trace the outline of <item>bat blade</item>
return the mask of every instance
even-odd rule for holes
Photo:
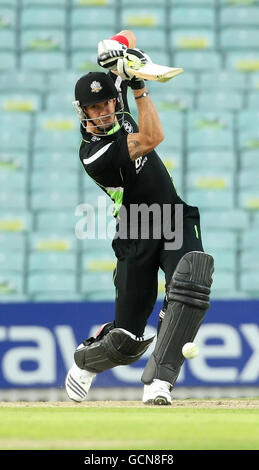
[[[185,70],[182,68],[169,67],[161,65],[159,65],[151,62],[144,65],[139,68],[135,68],[129,65],[126,69],[127,74],[131,76],[135,76],[138,78],[162,82],[165,82],[173,78],[183,72]]]

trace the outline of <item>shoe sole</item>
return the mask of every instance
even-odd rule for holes
[[[143,403],[143,404],[152,405],[156,405],[160,406],[171,405],[171,403],[166,397],[162,396],[158,396],[154,399],[151,399],[144,402]]]

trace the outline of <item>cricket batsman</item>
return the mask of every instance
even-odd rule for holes
[[[155,348],[146,365],[141,379],[144,385],[143,404],[170,405],[172,390],[184,361],[182,350],[183,344],[193,341],[209,306],[213,269],[213,257],[203,251],[201,235],[199,211],[197,207],[188,205],[179,197],[169,174],[155,149],[164,139],[163,129],[155,106],[142,78],[130,75],[127,71],[131,65],[151,63],[150,58],[136,46],[136,37],[132,31],[122,31],[116,35],[99,43],[97,62],[109,72],[91,72],[79,78],[75,86],[75,107],[81,123],[82,142],[79,153],[81,162],[87,174],[114,202],[114,213],[117,222],[115,235],[112,244],[117,260],[114,276],[115,292],[115,315],[111,322],[103,325],[95,337],[86,338],[77,348],[74,355],[74,363],[68,372],[65,384],[68,397],[77,402],[85,401],[93,378],[97,374],[113,367],[132,364],[142,356],[154,339],[146,337],[144,333],[148,319],[152,312],[157,298],[159,267],[164,271],[166,288],[164,304],[159,316]],[[127,101],[128,88],[135,98],[138,112],[138,126],[131,116]],[[164,230],[165,225],[171,229],[171,242],[181,231],[182,241],[180,245],[170,244]],[[182,207],[182,217],[180,222],[175,221],[175,205]],[[144,221],[137,210],[140,206],[149,209]],[[170,208],[170,215],[163,216],[164,207]],[[151,209],[155,207],[160,209],[161,218]]]

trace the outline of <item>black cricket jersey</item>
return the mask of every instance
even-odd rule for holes
[[[130,158],[127,143],[127,134],[138,132],[138,127],[129,110],[127,100],[127,85],[122,80],[119,84],[121,88],[124,105],[124,119],[121,125],[117,125],[112,134],[100,137],[89,133],[81,126],[82,140],[80,148],[80,159],[87,173],[114,202],[114,215],[117,216],[122,203],[126,209],[132,204],[145,204],[149,206],[155,203],[159,205],[168,204],[174,205],[179,203],[186,205],[177,194],[171,177],[155,149],[133,161]],[[118,77],[111,73],[111,75],[118,87]],[[85,202],[87,202],[87,193],[85,196]]]

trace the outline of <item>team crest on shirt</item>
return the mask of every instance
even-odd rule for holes
[[[133,127],[131,123],[125,120],[124,121],[123,125],[125,129],[128,134],[132,134],[133,132]]]
[[[101,82],[95,81],[93,81],[90,86],[91,87],[91,91],[94,93],[99,93],[102,89],[103,88],[100,83]]]

